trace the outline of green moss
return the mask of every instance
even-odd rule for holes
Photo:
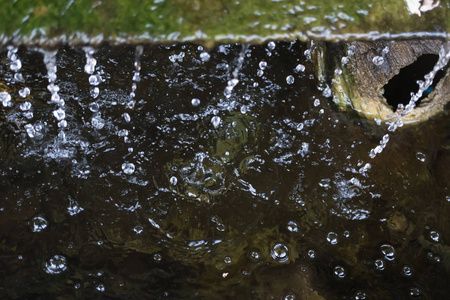
[[[58,40],[64,35],[72,42],[76,43],[85,38],[101,35],[108,40],[119,41],[121,37],[133,41],[164,41],[193,40],[206,42],[247,40],[258,41],[281,38],[301,38],[342,39],[364,35],[371,37],[386,34],[394,35],[430,33],[442,37],[449,37],[449,22],[448,11],[450,0],[443,0],[438,8],[425,13],[421,17],[409,14],[404,1],[361,0],[330,1],[324,0],[307,0],[303,1],[289,0],[282,1],[258,0],[239,1],[235,0],[112,0],[105,1],[91,0],[14,0],[0,0],[1,11],[0,36],[4,35],[3,44],[13,38],[20,42],[39,42],[37,38],[44,36],[46,41],[53,38]]]

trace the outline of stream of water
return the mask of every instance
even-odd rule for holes
[[[322,91],[310,56],[314,48],[298,41],[251,45],[231,44],[209,49],[194,44],[85,47],[62,47],[55,51],[8,46],[0,54],[0,192],[0,299],[73,298],[204,299],[445,299],[450,292],[450,229],[448,225],[450,210],[450,123],[447,110],[426,123],[389,131],[389,124],[378,125],[350,111],[340,110]],[[432,76],[420,87],[425,90]]]

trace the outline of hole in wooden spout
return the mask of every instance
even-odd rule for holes
[[[421,56],[413,63],[401,69],[399,73],[390,80],[384,87],[384,96],[387,100],[388,104],[392,106],[394,111],[396,110],[399,104],[407,105],[409,102],[411,97],[411,93],[415,93],[418,91],[419,87],[417,83],[418,80],[424,80],[424,76],[430,72],[438,61],[439,56],[432,54],[426,54]],[[420,105],[421,100],[428,96],[434,89],[439,81],[445,76],[446,69],[439,71],[436,75],[432,84],[423,94],[421,98],[416,102],[416,106]]]

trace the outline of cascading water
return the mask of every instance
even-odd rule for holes
[[[446,295],[448,244],[450,233],[445,225],[449,207],[448,171],[439,167],[449,160],[444,147],[450,126],[445,116],[409,131],[405,128],[396,132],[396,143],[370,164],[363,161],[374,144],[372,135],[381,129],[358,116],[339,111],[329,100],[331,90],[318,81],[312,61],[314,47],[298,41],[288,42],[270,42],[264,45],[221,45],[209,50],[193,44],[70,48],[66,46],[55,51],[6,48],[0,71],[1,122],[0,161],[2,201],[0,205],[0,279],[7,283],[8,291],[0,290],[2,298],[62,297],[67,298],[120,297],[189,299],[194,298],[238,298],[323,299],[406,298],[410,295],[439,299]],[[43,64],[33,63],[40,52],[44,55]],[[414,155],[421,152],[427,159]]]

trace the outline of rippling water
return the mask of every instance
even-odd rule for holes
[[[4,298],[58,298],[219,299],[444,299],[448,293],[450,248],[447,218],[450,212],[449,172],[450,158],[450,125],[447,112],[425,124],[400,129],[391,135],[389,145],[373,160],[368,153],[388,130],[386,125],[378,126],[351,112],[339,111],[316,77],[308,45],[300,42],[272,42],[261,46],[235,44],[206,49],[193,44],[142,47],[60,48],[57,52],[20,48],[9,48],[0,53],[0,95],[1,99],[0,180],[0,295]]]

